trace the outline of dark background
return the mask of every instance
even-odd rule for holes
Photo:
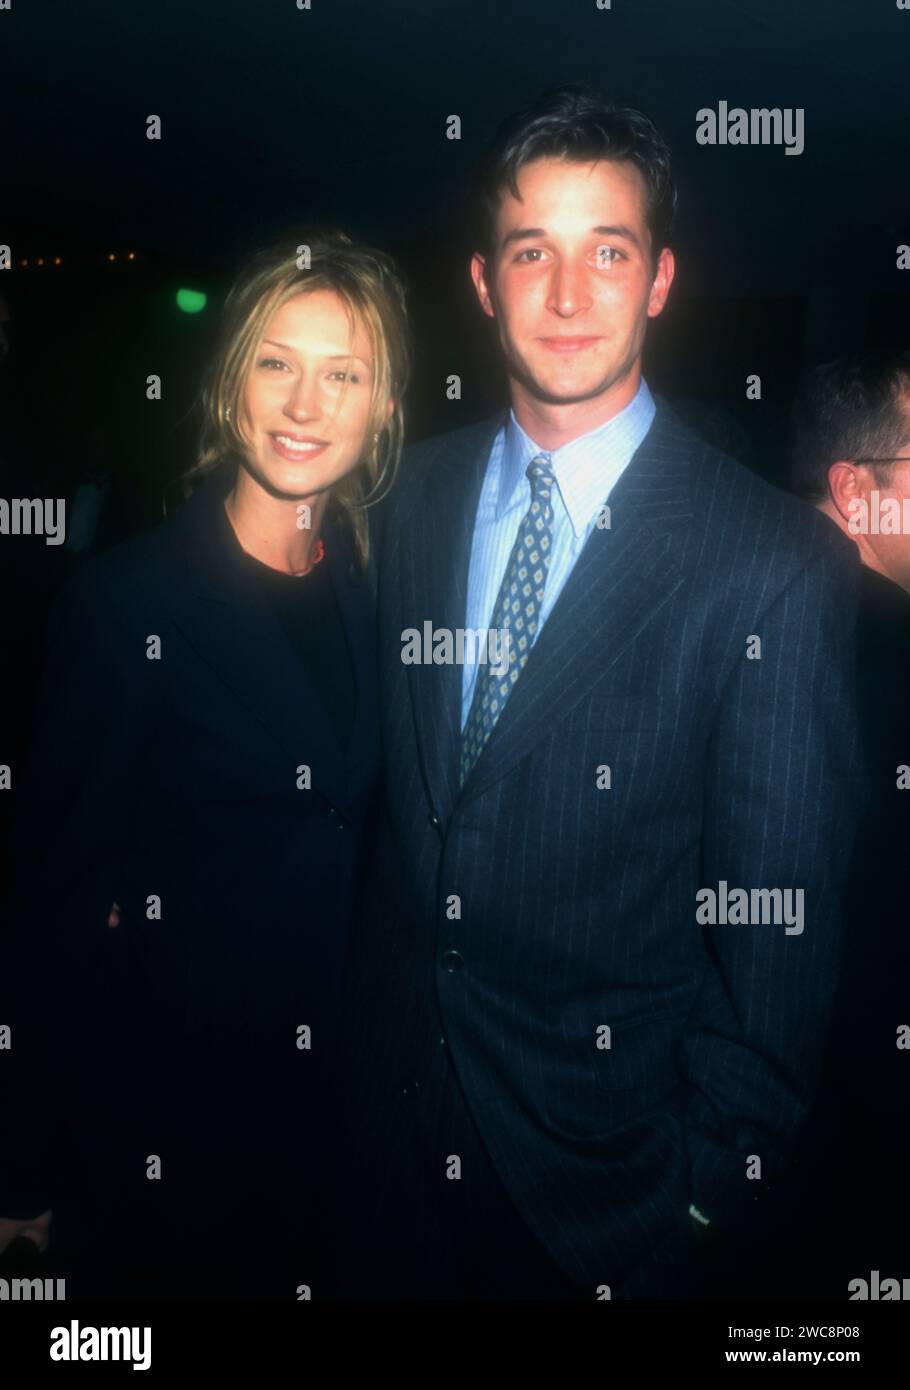
[[[654,324],[646,367],[651,383],[667,395],[735,416],[747,435],[730,437],[761,471],[779,477],[781,424],[800,368],[843,349],[904,342],[909,276],[895,269],[895,246],[910,237],[908,194],[910,16],[889,0],[621,0],[604,12],[591,0],[315,0],[309,13],[290,0],[161,0],[146,4],[15,2],[0,18],[0,242],[11,245],[15,268],[0,279],[14,318],[16,391],[4,393],[7,431],[13,393],[24,410],[19,466],[64,480],[81,471],[91,445],[117,470],[124,527],[158,515],[161,482],[192,463],[196,425],[193,403],[224,287],[245,253],[301,219],[334,222],[394,253],[407,276],[420,351],[409,413],[412,438],[477,418],[499,402],[502,384],[485,346],[487,326],[473,300],[458,204],[468,173],[497,120],[549,84],[586,80],[650,113],[672,144],[680,193],[678,278],[662,320]],[[724,98],[733,106],[804,107],[806,149],[799,157],[780,147],[703,147],[695,142],[695,112]],[[181,284],[206,290],[210,304],[197,318],[179,313],[173,295]],[[163,401],[147,403],[144,378],[153,371],[163,377]],[[763,401],[745,401],[745,375],[762,376]],[[154,112],[164,124],[160,143],[145,139],[146,117]],[[462,376],[463,401],[446,401],[445,377]],[[462,117],[462,141],[445,139],[446,116]]]
[[[105,545],[161,516],[165,486],[193,462],[197,431],[196,398],[224,290],[247,253],[301,220],[331,221],[395,254],[409,286],[418,353],[407,413],[411,439],[479,418],[504,400],[502,380],[468,276],[462,200],[470,171],[500,118],[550,85],[580,79],[651,113],[671,144],[680,194],[677,277],[666,313],[652,324],[645,365],[648,380],[713,440],[774,480],[782,479],[784,422],[801,369],[845,349],[905,344],[910,274],[896,270],[896,246],[910,239],[908,194],[910,16],[888,0],[619,0],[607,11],[590,0],[312,0],[311,12],[288,0],[157,0],[151,4],[17,0],[0,15],[0,243],[12,247],[13,267],[0,280],[11,314],[12,353],[0,370],[0,497],[64,496],[89,464],[110,469],[114,488],[100,542]],[[36,537],[0,537],[3,722],[0,763],[25,732],[41,611],[71,561]],[[699,146],[695,112],[722,99],[732,106],[805,108],[805,152],[786,156],[783,146]],[[181,285],[206,291],[208,307],[192,318],[175,307]],[[453,372],[462,378],[463,399],[447,401],[444,380]],[[146,376],[162,376],[163,400],[146,401]],[[745,377],[762,376],[762,401],[746,401]],[[145,139],[149,114],[162,120],[162,140]],[[462,140],[446,140],[446,117],[462,120]]]

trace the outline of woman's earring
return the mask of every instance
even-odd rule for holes
[[[229,406],[226,410],[225,415],[227,420],[231,419],[232,412]]]

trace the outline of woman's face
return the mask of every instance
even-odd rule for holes
[[[296,295],[277,310],[268,323],[248,381],[242,434],[247,442],[248,465],[256,480],[271,493],[292,498],[307,497],[329,489],[358,464],[363,454],[369,422],[374,365],[370,336],[357,314],[352,341],[346,305],[333,291],[316,290]]]

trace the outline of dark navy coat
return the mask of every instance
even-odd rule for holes
[[[85,563],[71,578],[51,615],[46,666],[28,768],[15,770],[16,818],[5,940],[9,955],[0,1014],[14,1029],[4,1075],[19,1118],[0,1160],[0,1212],[11,1217],[53,1208],[62,1249],[98,1250],[96,1283],[131,1267],[139,1288],[146,1288],[157,1259],[164,1291],[175,1287],[171,1257],[192,1284],[195,1252],[207,1249],[216,1276],[233,1258],[240,1287],[252,1290],[276,1280],[291,1224],[303,1225],[288,1276],[305,1283],[310,1275],[307,1213],[318,1204],[317,1169],[325,1096],[318,1077],[328,1056],[363,843],[370,824],[378,765],[378,724],[371,597],[343,527],[327,521],[326,554],[354,665],[358,702],[348,751],[340,748],[326,708],[276,618],[247,580],[241,552],[223,514],[224,474],[209,478],[172,520]],[[120,926],[106,925],[112,901],[121,904]]]

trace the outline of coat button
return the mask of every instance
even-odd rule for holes
[[[462,955],[459,951],[452,949],[448,949],[441,954],[440,960],[440,964],[447,972],[451,973],[461,968],[464,963],[464,959]]]
[[[402,1095],[407,1097],[416,1098],[420,1088],[419,1081],[413,1080],[402,1086]]]
[[[431,827],[438,830],[440,826],[440,822],[437,816],[433,815],[429,815],[429,823]]]
[[[345,829],[345,824],[343,819],[335,808],[331,807],[328,813],[328,820],[331,825],[340,830]]]

